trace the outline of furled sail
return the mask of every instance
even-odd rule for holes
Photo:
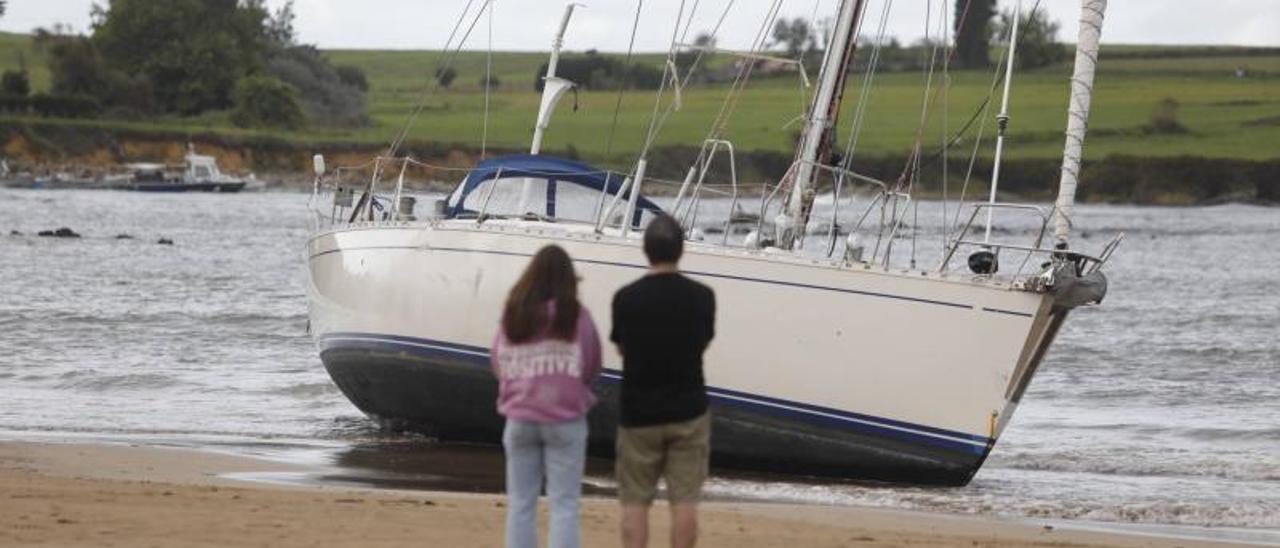
[[[1083,0],[1080,25],[1072,84],[1066,139],[1059,191],[1055,213],[1055,236],[1060,245],[1066,243],[1070,232],[1072,215],[1079,176],[1090,109],[1101,34],[1108,0]]]

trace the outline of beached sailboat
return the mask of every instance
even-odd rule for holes
[[[911,199],[904,188],[857,174],[849,161],[831,162],[835,120],[865,9],[862,0],[843,0],[840,4],[796,159],[784,180],[763,197],[756,230],[742,241],[719,236],[688,241],[682,267],[686,274],[714,288],[719,302],[717,338],[704,359],[714,420],[713,464],[738,468],[922,484],[962,485],[970,481],[1005,429],[1046,352],[1073,308],[1101,301],[1106,284],[1099,271],[1119,240],[1093,256],[1069,249],[1071,216],[1105,0],[1085,0],[1059,199],[1054,207],[997,203],[994,197],[978,205],[947,239],[943,260],[935,268],[895,267],[892,246],[903,223],[900,204]],[[567,249],[583,279],[581,297],[607,331],[611,293],[645,272],[638,231],[661,207],[645,197],[647,159],[642,152],[630,173],[621,174],[538,153],[557,101],[573,84],[556,76],[556,62],[570,7],[555,42],[531,154],[492,158],[469,170],[454,192],[427,215],[416,215],[402,195],[406,157],[383,156],[359,196],[347,189],[327,194],[323,159],[317,156],[316,232],[307,244],[311,328],[324,365],[337,385],[361,411],[394,425],[429,432],[443,439],[497,443],[503,423],[494,410],[495,383],[488,367],[488,349],[507,292],[531,255],[551,242]],[[877,189],[861,219],[880,215],[880,223],[856,223],[841,248],[835,224],[825,233],[812,230],[815,188],[826,182],[836,194],[858,182]],[[734,155],[730,142],[711,138],[666,210],[690,225],[709,198],[703,183],[716,155]],[[612,449],[621,358],[608,347],[601,402],[590,415],[592,452],[607,455]],[[1009,243],[992,239],[989,213],[995,211],[1028,213],[1038,228],[1029,242]],[[378,188],[383,170],[398,169],[402,176],[386,190]],[[729,212],[738,211],[737,185],[732,181]]]

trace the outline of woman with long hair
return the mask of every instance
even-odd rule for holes
[[[562,248],[550,244],[536,254],[510,292],[491,351],[491,363],[499,381],[498,412],[507,418],[503,440],[506,457],[506,484],[509,501],[506,525],[507,548],[537,548],[537,505],[544,478],[550,506],[549,548],[578,548],[580,544],[579,510],[587,435],[586,414],[596,400],[591,388],[601,371],[601,343],[590,313],[577,301],[577,279],[571,259]]]

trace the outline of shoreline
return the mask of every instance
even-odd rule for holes
[[[325,154],[329,166],[363,166],[382,151],[383,142],[352,142],[340,140],[298,141],[265,135],[230,133],[208,130],[196,133],[112,126],[111,121],[93,120],[70,124],[65,120],[0,117],[0,139],[5,140],[12,169],[21,171],[22,166],[103,171],[134,160],[180,162],[189,142],[203,153],[214,156],[223,170],[229,173],[262,172],[262,179],[279,178],[309,187],[313,154]],[[1077,201],[1081,203],[1188,206],[1228,203],[1280,204],[1280,156],[1269,155],[1133,154],[1116,152],[1088,157]],[[472,168],[481,157],[480,150],[468,143],[435,141],[409,141],[404,153],[433,167],[410,167],[407,181],[443,180],[443,187],[452,187],[458,171]],[[1059,154],[1011,156],[1002,165],[1002,195],[1053,201],[1061,167]],[[653,151],[648,181],[666,180],[673,195],[701,147],[668,144]],[[776,182],[789,167],[792,157],[787,150],[743,149],[737,172],[741,181]],[[887,181],[897,181],[910,150],[861,155],[857,168],[858,173]],[[583,160],[599,168],[626,171],[632,160],[627,155],[610,158],[578,154],[573,148],[546,151],[566,158]],[[983,196],[994,167],[990,157],[980,157],[973,170],[975,196]],[[952,171],[958,175],[969,171],[968,162],[954,157]],[[942,195],[936,182],[917,188],[926,195]],[[493,154],[520,153],[523,147],[489,149]],[[742,189],[754,189],[756,184],[743,182]],[[663,186],[649,184],[648,194]],[[363,178],[371,173],[358,171]]]
[[[505,503],[504,495],[380,488],[270,479],[316,472],[317,467],[244,456],[221,451],[125,444],[0,440],[0,545],[56,544],[61,545],[147,545],[184,546],[217,545],[398,545],[491,546],[501,543]],[[714,501],[703,503],[701,546],[903,546],[907,545],[1020,547],[1061,546],[1240,546],[1250,541],[1127,530],[1126,524],[1102,524],[933,513],[890,509],[765,502]],[[583,546],[617,546],[617,504],[611,497],[588,495],[583,499]],[[660,507],[653,512],[653,546],[664,545],[667,515]]]

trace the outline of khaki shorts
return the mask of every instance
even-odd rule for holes
[[[621,503],[629,505],[650,505],[656,496],[657,484],[660,477],[665,478],[669,502],[674,503],[697,503],[701,496],[702,486],[707,476],[710,447],[710,413],[705,413],[699,417],[688,421],[635,428],[619,427],[617,433],[615,465]]]

